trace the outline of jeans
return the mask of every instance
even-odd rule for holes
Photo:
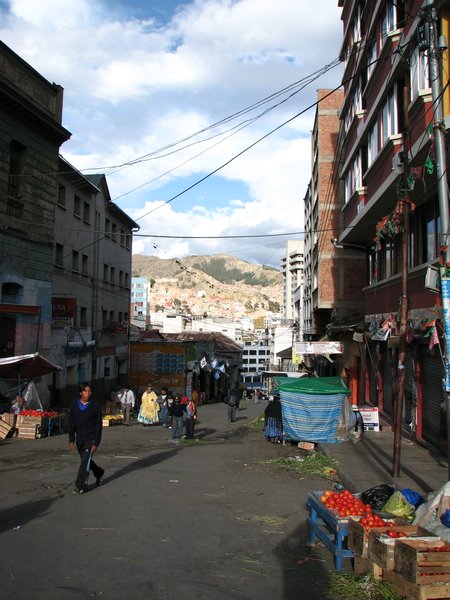
[[[178,417],[177,416],[173,416],[172,421],[172,438],[177,439],[181,439],[183,430],[183,418],[182,416]]]
[[[88,472],[87,468],[91,450],[91,445],[89,442],[84,444],[77,444],[77,448],[81,459],[76,481],[76,489],[86,489],[90,470],[91,470],[96,478],[102,477],[105,471],[95,463],[91,458]]]
[[[169,426],[169,417],[168,410],[167,406],[161,405],[160,410],[159,417],[164,426],[167,427]]]

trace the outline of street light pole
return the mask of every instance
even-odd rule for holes
[[[441,246],[443,250],[443,264],[441,268],[441,289],[444,307],[445,345],[445,390],[446,402],[447,438],[448,476],[450,480],[450,356],[449,352],[450,340],[450,314],[445,304],[450,302],[446,288],[448,253],[449,217],[448,194],[448,186],[446,170],[446,159],[444,134],[442,130],[443,119],[442,98],[442,88],[438,57],[446,47],[446,43],[442,43],[438,38],[436,25],[437,19],[436,9],[429,0],[424,14],[428,23],[430,36],[428,52],[429,76],[431,85],[434,110],[434,121],[433,125],[434,133],[439,210],[441,221]]]

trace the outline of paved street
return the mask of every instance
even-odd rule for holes
[[[324,488],[321,478],[302,479],[276,465],[263,464],[263,459],[300,453],[296,447],[269,444],[261,433],[244,425],[262,413],[264,406],[247,402],[239,412],[237,423],[227,423],[225,404],[200,407],[195,441],[174,445],[170,439],[170,431],[159,427],[143,427],[135,422],[128,428],[121,426],[104,429],[104,438],[96,459],[106,472],[104,484],[82,496],[72,495],[73,483],[78,464],[78,455],[68,450],[67,435],[35,440],[8,440],[0,444],[1,479],[0,490],[0,560],[2,598],[41,600],[100,598],[107,600],[124,599],[194,598],[198,600],[271,598],[289,600],[300,595],[309,600],[326,598],[328,572],[333,566],[331,554],[320,544],[313,549],[307,545],[306,498],[309,491]]]

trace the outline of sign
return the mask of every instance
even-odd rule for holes
[[[328,341],[324,342],[295,342],[295,354],[318,354],[322,355],[331,354],[343,354],[343,346],[342,342],[334,341]]]
[[[379,412],[378,407],[361,407],[361,405],[358,409],[362,417],[364,424],[364,431],[380,431],[379,420]]]
[[[353,341],[360,343],[363,343],[364,341],[364,334],[359,332],[354,332],[352,337]]]
[[[51,301],[52,305],[52,327],[59,328],[63,328],[66,326],[73,326],[76,318],[77,304],[76,298],[63,298],[53,297]]]
[[[448,367],[448,351],[449,353],[448,346],[450,342],[450,278],[442,277],[441,280],[442,304],[443,304],[443,316],[445,332],[446,346],[446,392],[450,392],[450,371]]]

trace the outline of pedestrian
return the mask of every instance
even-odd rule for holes
[[[135,401],[135,397],[134,393],[130,388],[128,384],[124,388],[122,393],[118,396],[121,404],[123,419],[124,419],[123,424],[129,427],[130,417],[130,412],[134,409]]]
[[[70,407],[69,422],[69,448],[74,449],[76,444],[81,459],[75,485],[74,493],[81,494],[87,491],[87,483],[89,471],[92,471],[96,480],[96,485],[99,486],[102,482],[104,474],[104,469],[97,465],[92,458],[100,444],[102,433],[102,414],[100,405],[92,398],[92,390],[90,384],[86,383],[79,386],[78,394],[78,398],[73,401]]]
[[[138,417],[138,421],[145,426],[155,424],[159,422],[159,406],[157,400],[157,394],[153,390],[152,384],[148,382],[146,389],[142,395],[141,401],[141,405]]]
[[[169,409],[172,420],[172,439],[181,439],[183,431],[183,425],[185,412],[185,408],[181,403],[180,396],[176,394]]]
[[[181,401],[182,404],[185,404],[186,410],[186,422],[185,420],[186,428],[186,439],[194,439],[194,434],[195,422],[197,418],[196,409],[195,405],[191,399],[184,397]]]
[[[167,398],[168,412],[169,414],[168,418],[169,428],[173,427],[171,411],[171,407],[174,401],[174,399],[173,394],[171,390],[168,390],[167,394]]]
[[[228,421],[233,422],[237,419],[235,415],[237,409],[240,396],[240,393],[238,389],[234,389],[229,392],[227,397],[228,409]]]
[[[260,393],[259,389],[256,388],[254,392],[254,400],[255,404],[258,404],[259,402],[260,397]]]
[[[270,396],[268,404],[264,412],[264,434],[267,440],[276,443],[282,442],[283,438],[283,432],[282,413],[281,404],[279,396],[274,394],[275,395]]]
[[[159,418],[165,428],[170,428],[169,419],[168,393],[167,387],[166,389],[165,387],[161,389],[161,393],[158,395],[157,400],[159,407]]]

